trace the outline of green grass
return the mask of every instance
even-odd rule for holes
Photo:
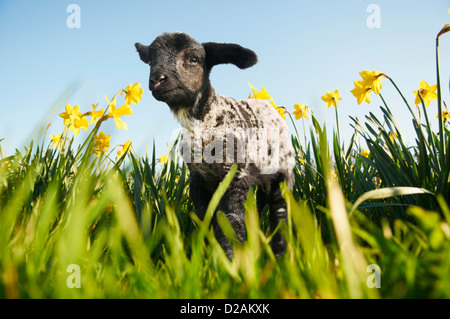
[[[212,215],[235,172],[231,171],[215,192],[203,221],[198,219],[189,197],[188,169],[177,153],[177,139],[170,148],[167,162],[158,162],[154,147],[150,155],[139,156],[130,149],[119,160],[112,154],[97,157],[91,152],[102,121],[93,129],[84,143],[76,149],[65,130],[62,147],[31,144],[14,155],[0,158],[0,298],[450,298],[450,195],[449,180],[450,158],[450,132],[444,121],[438,133],[431,131],[426,108],[422,105],[421,118],[409,106],[415,130],[414,145],[408,145],[386,102],[381,96],[383,117],[381,121],[371,112],[363,122],[353,117],[354,135],[346,147],[339,137],[339,129],[334,130],[332,141],[327,140],[326,129],[311,115],[308,120],[309,134],[301,142],[298,134],[291,137],[298,161],[295,170],[295,183],[292,192],[282,183],[281,188],[288,210],[288,221],[278,227],[288,242],[284,257],[275,258],[270,246],[267,211],[257,214],[254,189],[250,192],[245,203],[248,238],[244,244],[239,243],[223,212],[217,212],[219,222],[234,248],[235,258],[230,262],[215,239],[210,226]],[[80,266],[80,288],[69,288],[73,275],[70,265]],[[379,288],[372,288],[373,274],[368,266],[374,264],[381,270]],[[371,151],[368,157],[361,155],[361,139]],[[438,109],[442,112],[441,96]]]

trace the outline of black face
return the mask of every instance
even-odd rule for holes
[[[202,45],[187,35],[182,33],[176,33],[172,34],[164,34],[156,38],[148,48],[143,60],[150,65],[151,71],[150,70],[149,88],[155,98],[160,101],[165,102],[172,108],[177,109],[177,108],[189,106],[194,104],[204,83],[205,65],[205,51]]]
[[[209,42],[201,44],[185,33],[164,33],[153,41],[151,45],[147,46],[137,43],[135,45],[142,61],[150,65],[151,69],[149,83],[149,89],[157,100],[165,102],[175,111],[183,107],[192,107],[198,102],[200,97],[206,100],[209,84],[209,74],[213,66],[220,64],[233,64],[242,69],[248,68],[257,62],[257,57],[254,52],[239,45],[230,43],[219,43]]]

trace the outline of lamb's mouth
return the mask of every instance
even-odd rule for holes
[[[176,87],[173,87],[169,88],[159,88],[151,90],[152,94],[155,98],[156,99],[163,102],[166,102],[165,99],[178,88]]]

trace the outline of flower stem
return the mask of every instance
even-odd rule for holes
[[[287,113],[289,116],[294,127],[297,137],[298,140],[301,147],[301,142],[298,131],[296,127],[295,123],[290,113],[291,112],[287,112]]]
[[[425,104],[421,94],[418,94],[419,98],[420,98],[425,118],[426,124],[426,129],[428,137],[428,139],[431,144],[431,150],[429,147],[429,153],[434,153],[434,158],[433,156],[432,160],[434,159],[435,164],[437,168],[442,164],[438,156],[438,151],[436,147],[434,138],[433,137],[433,133],[431,130],[431,126],[429,121]]]
[[[444,126],[442,108],[442,98],[440,82],[439,59],[439,37],[437,37],[436,40],[436,62],[437,84],[438,106],[439,133],[440,143],[440,153],[441,167],[445,167],[445,154],[446,150],[445,149],[444,130]]]
[[[337,128],[337,134],[339,143],[339,145],[341,141],[340,138],[340,132],[339,125],[338,114],[337,107],[335,107],[336,124]]]
[[[390,77],[386,76],[390,81],[398,92],[402,98],[404,102],[408,108],[410,112],[418,124],[419,123],[417,120],[417,119],[409,104],[404,96],[395,83]]]
[[[303,149],[303,148],[299,135],[297,128],[293,119],[290,113],[291,112],[287,112],[287,113],[289,116],[293,125],[297,136],[297,140],[299,144],[299,149],[301,154],[300,154],[302,158],[305,156]],[[306,148],[306,144],[305,142],[305,146]]]

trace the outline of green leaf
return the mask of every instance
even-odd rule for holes
[[[412,187],[390,187],[388,188],[384,188],[370,191],[365,193],[359,197],[353,205],[351,209],[350,214],[352,214],[358,207],[362,203],[367,200],[380,199],[388,198],[396,196],[408,195],[419,194],[427,194],[434,195],[433,193],[427,190],[422,188]]]

